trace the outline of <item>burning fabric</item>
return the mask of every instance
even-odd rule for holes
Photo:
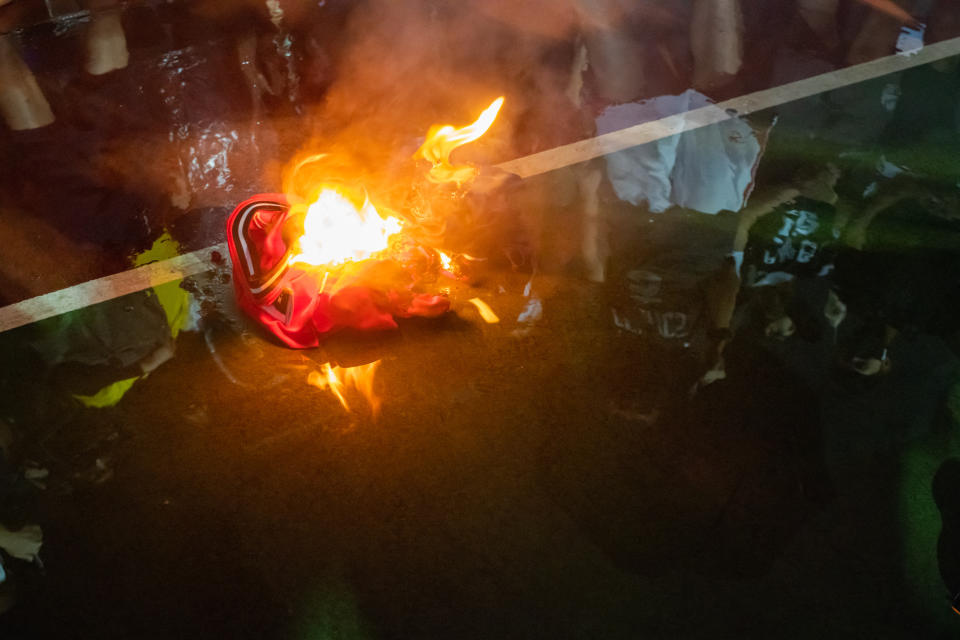
[[[287,345],[294,348],[317,347],[323,337],[342,329],[377,330],[397,328],[396,318],[441,316],[450,308],[447,296],[424,291],[425,275],[450,274],[450,256],[424,246],[404,232],[405,221],[394,215],[382,215],[363,188],[334,177],[309,187],[309,198],[272,194],[257,196],[239,205],[228,219],[228,242],[234,270],[234,283],[240,307]],[[477,168],[470,166],[453,166],[449,154],[458,146],[477,139],[491,126],[502,103],[502,97],[489,106],[477,121],[463,128],[434,127],[416,156],[432,163],[427,179],[433,183],[450,183],[457,189],[476,178]]]
[[[282,195],[259,196],[240,205],[229,218],[229,245],[234,267],[235,287],[241,308],[289,346],[296,348],[317,347],[321,336],[346,328],[373,330],[396,328],[395,317],[438,316],[447,311],[450,302],[443,296],[415,292],[416,274],[403,260],[404,248],[397,219],[383,220],[367,201],[359,210],[338,188],[328,187],[322,191],[317,201],[308,207],[305,216]],[[337,219],[343,219],[343,228],[332,234]]]

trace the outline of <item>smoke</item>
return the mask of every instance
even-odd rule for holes
[[[329,0],[321,6],[288,0],[245,0],[235,4],[232,20],[226,3],[209,0],[197,10],[209,13],[228,11],[217,20],[235,22],[248,12],[257,12],[262,30],[271,16],[279,40],[285,32],[300,40],[300,76],[320,71],[328,76],[316,100],[301,100],[302,112],[296,115],[298,146],[276,157],[285,167],[283,182],[285,192],[305,194],[320,181],[340,180],[362,184],[380,208],[423,212],[423,202],[437,199],[439,194],[419,188],[427,163],[413,158],[431,125],[448,124],[459,127],[469,124],[500,94],[507,98],[495,124],[483,137],[454,151],[453,164],[470,163],[483,167],[590,136],[593,125],[578,100],[584,63],[579,34],[599,21],[619,20],[624,2],[607,0],[601,10],[582,0],[530,0],[520,3],[503,0],[371,0],[361,1]],[[525,219],[548,202],[547,194],[533,194],[545,184],[506,182],[488,173],[461,208],[449,201],[432,208],[437,215],[429,229],[433,242],[438,230],[447,232],[441,246],[474,246],[482,235],[485,245],[505,247],[539,223]]]
[[[480,139],[453,152],[454,164],[469,162],[483,167],[585,136],[585,130],[579,107],[568,95],[577,49],[577,18],[571,3],[529,2],[521,8],[500,0],[471,0],[460,2],[370,0],[353,8],[340,34],[341,44],[333,60],[333,81],[307,120],[313,123],[296,159],[327,153],[324,161],[300,166],[295,177],[288,169],[285,185],[305,184],[326,178],[357,180],[380,204],[427,214],[418,220],[434,244],[478,252],[479,240],[491,250],[536,244],[529,239],[538,223],[529,219],[548,198],[533,195],[511,181],[509,188],[480,193],[491,185],[488,180],[461,202],[442,190],[421,189],[426,164],[413,158],[428,129],[435,124],[468,125],[496,96],[506,95],[506,102],[494,126]]]
[[[304,146],[303,152],[350,153],[364,169],[392,174],[412,156],[430,125],[440,123],[461,126],[470,122],[498,95],[506,95],[506,104],[495,126],[480,141],[458,151],[460,159],[486,163],[507,159],[523,151],[515,143],[516,124],[549,93],[561,98],[573,53],[572,35],[574,24],[571,16],[554,18],[547,27],[532,18],[529,23],[539,27],[527,30],[515,20],[507,21],[506,2],[458,2],[369,0],[355,8],[345,25],[342,48],[334,64],[334,80],[314,117],[315,127]],[[543,5],[543,13],[566,15]]]

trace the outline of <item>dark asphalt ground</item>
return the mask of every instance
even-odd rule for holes
[[[927,479],[950,448],[939,403],[956,364],[933,345],[912,346],[917,362],[871,397],[845,398],[803,382],[802,364],[761,350],[732,360],[731,379],[711,386],[673,420],[648,426],[617,411],[645,376],[642,353],[610,323],[603,287],[563,277],[537,277],[534,291],[544,299],[544,318],[527,335],[515,335],[528,275],[500,271],[481,290],[453,291],[455,313],[436,321],[408,321],[388,336],[336,337],[321,350],[298,352],[275,346],[251,326],[242,331],[227,323],[179,337],[176,356],[129,392],[116,408],[83,411],[64,401],[57,379],[31,380],[34,370],[24,359],[5,363],[5,390],[21,389],[20,406],[34,405],[19,430],[46,429],[56,456],[48,489],[37,497],[32,516],[44,526],[44,577],[19,565],[20,604],[0,620],[4,638],[483,638],[950,637],[960,621],[950,612],[936,568],[938,520]],[[384,407],[375,422],[357,396],[349,415],[329,393],[306,385],[307,375],[329,357],[348,366],[382,358],[376,385]],[[68,474],[89,467],[99,456],[113,472],[108,482],[84,482]],[[464,299],[476,294],[488,301],[503,322],[487,325]],[[912,426],[896,412],[906,397],[914,399]],[[220,285],[213,298],[230,307],[230,287]]]

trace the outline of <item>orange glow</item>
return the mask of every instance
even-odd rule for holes
[[[329,390],[339,401],[345,410],[351,411],[346,395],[347,386],[351,387],[365,398],[371,410],[371,414],[375,417],[379,414],[381,401],[374,391],[375,372],[381,361],[379,360],[368,364],[345,368],[324,363],[319,371],[314,371],[309,374],[307,380],[308,384],[324,390]]]
[[[437,250],[436,252],[438,255],[442,268],[446,270],[450,270],[452,265],[452,260],[448,255],[441,251]]]
[[[382,218],[365,193],[360,196],[349,193],[345,188],[335,185],[321,186],[315,201],[307,207],[303,223],[304,232],[299,241],[299,253],[292,258],[291,263],[303,263],[317,266],[324,265],[335,266],[350,261],[359,261],[367,259],[388,248],[389,237],[401,231],[401,222],[395,217]]]
[[[440,183],[454,182],[459,185],[473,178],[477,172],[477,168],[467,165],[453,166],[450,161],[450,155],[455,149],[480,137],[488,130],[495,120],[504,102],[504,97],[500,96],[485,109],[477,120],[471,124],[458,129],[450,125],[434,126],[429,130],[425,141],[415,155],[425,159],[433,164],[428,174],[428,178],[431,182]]]
[[[351,188],[336,180],[348,180],[351,174],[349,158],[340,158],[321,153],[306,156],[295,163],[285,178],[285,188],[293,199],[313,200],[309,205],[297,204],[290,208],[292,213],[302,215],[303,231],[290,262],[315,266],[335,267],[351,261],[357,262],[374,257],[388,248],[392,236],[401,232],[403,223],[395,216],[381,216],[363,188]],[[455,166],[450,163],[450,154],[458,147],[481,137],[494,122],[505,100],[501,96],[485,109],[474,123],[458,129],[449,125],[432,127],[416,155],[432,163],[427,177],[435,183],[454,182],[459,185],[473,178],[478,170],[468,165]],[[445,254],[438,252],[444,269],[450,270],[451,260]]]
[[[476,307],[482,318],[486,323],[490,324],[499,323],[500,319],[489,306],[489,305],[479,298],[474,298],[467,300]]]

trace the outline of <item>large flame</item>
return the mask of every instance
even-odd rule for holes
[[[378,360],[369,364],[346,368],[326,364],[322,365],[320,371],[313,371],[308,376],[307,382],[318,388],[328,390],[335,395],[345,410],[350,411],[350,407],[346,397],[346,390],[348,386],[359,392],[366,399],[374,418],[378,415],[381,403],[373,388],[375,377],[375,373],[381,361]]]
[[[381,216],[363,189],[354,189],[346,186],[351,180],[349,166],[324,153],[305,157],[294,165],[287,178],[287,190],[293,201],[314,199],[310,205],[296,204],[291,208],[291,214],[303,217],[303,233],[298,239],[290,262],[325,268],[375,258],[390,247],[391,237],[401,232],[402,224],[398,217]],[[474,123],[458,129],[449,125],[432,127],[416,156],[428,160],[432,165],[427,177],[434,183],[454,182],[459,186],[473,178],[478,170],[470,165],[453,166],[449,157],[455,149],[480,137],[492,126],[504,102],[502,96],[487,107]],[[346,411],[351,411],[349,396],[358,394],[365,398],[373,417],[378,416],[381,401],[374,391],[375,373],[381,361],[376,361],[369,364],[347,368],[326,364],[308,375],[307,382],[334,395]],[[499,322],[498,318],[488,306],[477,298],[474,303],[486,322]],[[453,265],[452,259],[445,253],[435,249],[443,270],[450,270]],[[303,190],[296,188],[303,169],[309,165],[314,169],[304,178],[305,186]],[[326,285],[327,272],[320,289]]]
[[[372,257],[388,248],[390,236],[401,232],[401,221],[393,216],[382,217],[362,189],[355,192],[340,184],[329,183],[311,190],[318,195],[306,209],[303,220],[303,235],[299,238],[296,253],[290,262],[321,266],[336,266],[351,261],[361,261]],[[450,154],[457,148],[482,136],[494,122],[505,99],[499,96],[472,124],[458,129],[448,125],[432,127],[416,155],[432,163],[427,178],[436,183],[453,182],[460,186],[474,177],[477,171],[475,167],[467,165],[453,166],[450,161]],[[321,169],[343,173],[343,167],[326,154],[318,154],[304,158],[294,166],[289,178],[291,189],[295,186],[298,174],[306,165],[319,165]]]
[[[323,265],[335,266],[350,261],[359,261],[367,259],[388,248],[389,237],[401,231],[401,222],[391,215],[383,219],[364,193],[362,204],[358,205],[357,200],[344,188],[337,185],[329,185],[321,188],[315,201],[307,207],[303,224],[304,232],[299,241],[299,252],[291,261],[318,266]]]
[[[476,175],[477,168],[467,165],[453,166],[450,161],[450,155],[455,149],[480,137],[488,130],[495,120],[504,102],[504,97],[501,96],[488,106],[476,121],[469,125],[458,129],[450,125],[434,125],[429,131],[425,141],[415,155],[423,158],[432,163],[432,167],[428,173],[428,178],[431,182],[440,183],[454,182],[459,185],[470,180]]]

